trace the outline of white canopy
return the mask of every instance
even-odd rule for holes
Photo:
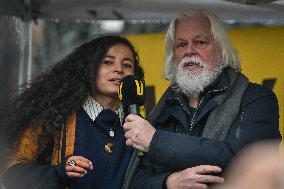
[[[270,2],[269,0],[24,0],[0,0],[0,6],[1,14],[6,14],[28,18],[31,17],[56,18],[72,20],[77,19],[104,20],[106,19],[111,20],[163,20],[167,21],[168,20],[178,13],[188,8],[198,8],[211,9],[219,15],[221,19],[229,21],[231,20],[243,22],[260,21],[270,21],[268,20],[280,21],[284,21],[284,0],[278,0]],[[256,4],[247,4],[250,2],[256,2]],[[268,3],[263,3],[268,1]]]

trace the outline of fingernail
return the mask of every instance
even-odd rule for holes
[[[93,165],[91,165],[90,169],[93,170]]]
[[[85,170],[84,173],[85,174],[88,172]]]

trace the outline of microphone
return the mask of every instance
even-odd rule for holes
[[[145,101],[145,85],[144,81],[143,81],[136,76],[132,75],[127,75],[129,76],[124,77],[121,82],[119,87],[119,91],[118,92],[119,98],[123,106],[123,108],[127,108],[128,109],[128,113],[136,115],[140,115],[139,106],[143,105]],[[141,157],[145,154],[141,151],[137,151],[137,157]]]

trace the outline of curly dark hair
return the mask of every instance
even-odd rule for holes
[[[5,136],[5,146],[12,148],[16,145],[19,140],[21,133],[30,127],[35,128],[39,126],[35,120],[40,120],[42,127],[43,133],[38,139],[41,148],[45,147],[40,144],[46,144],[46,139],[50,142],[55,134],[59,134],[62,125],[66,119],[72,112],[81,108],[88,95],[95,93],[95,88],[94,84],[99,66],[110,47],[117,44],[122,44],[127,46],[132,51],[134,60],[134,71],[135,75],[144,80],[144,72],[139,63],[139,57],[133,45],[125,38],[118,36],[106,35],[95,38],[81,45],[51,68],[29,83],[24,84],[21,88],[24,88],[19,95],[16,95],[1,114],[1,123],[2,132]]]

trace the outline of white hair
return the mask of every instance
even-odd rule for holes
[[[222,62],[224,63],[224,67],[230,67],[237,71],[241,71],[240,61],[238,55],[235,50],[231,44],[229,40],[225,29],[218,17],[213,13],[206,10],[194,10],[190,9],[179,15],[172,20],[167,31],[165,41],[165,70],[164,75],[167,80],[172,80],[176,77],[174,76],[176,67],[174,65],[174,55],[175,33],[175,29],[177,21],[185,21],[193,18],[200,17],[205,17],[209,20],[211,27],[211,33],[215,41],[219,48],[222,55]]]

